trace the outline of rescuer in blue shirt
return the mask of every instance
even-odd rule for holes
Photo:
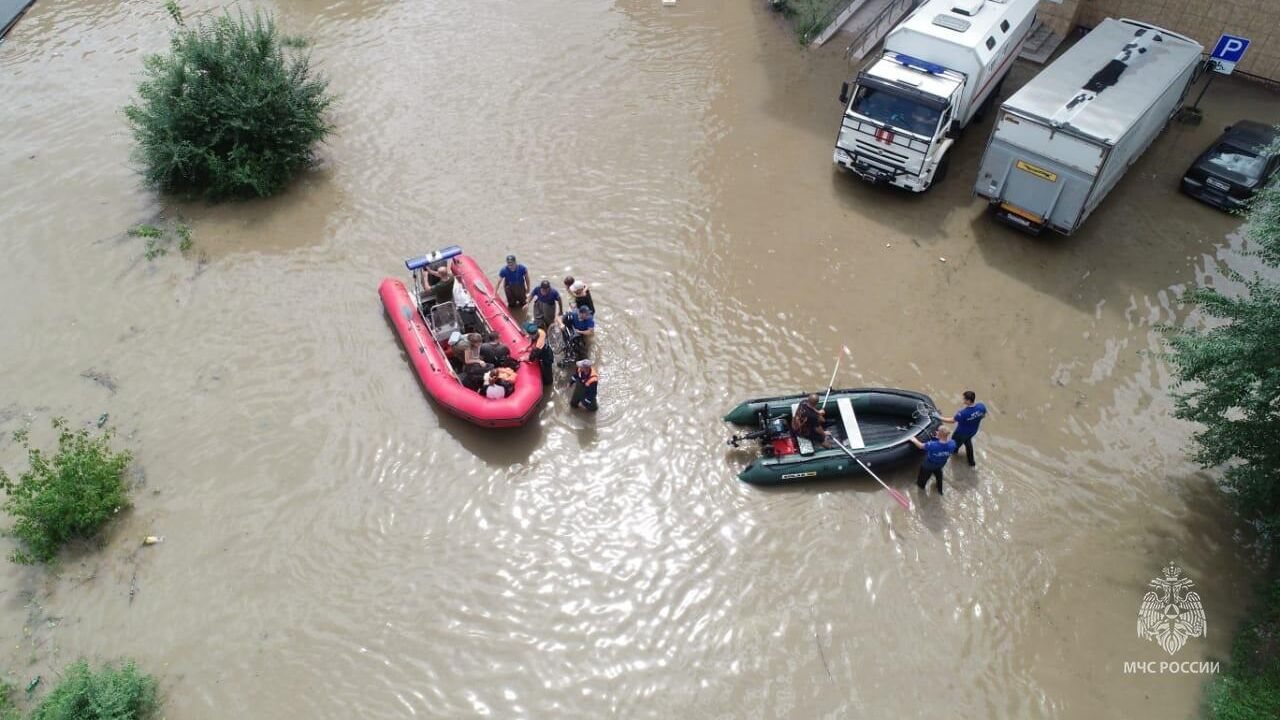
[[[972,438],[978,433],[980,425],[987,413],[987,407],[982,403],[976,402],[976,394],[970,390],[966,390],[963,394],[964,403],[965,407],[960,410],[951,418],[942,418],[943,422],[956,424],[953,439],[959,451],[959,446],[963,445],[966,452],[969,467],[976,467],[976,460],[972,443]]]
[[[505,266],[499,271],[499,277],[498,290],[504,291],[508,307],[512,310],[522,308],[526,304],[529,292],[528,269],[522,264],[518,263],[515,255],[507,255]]]
[[[922,490],[927,487],[928,480],[931,475],[936,478],[936,488],[939,494],[943,495],[943,468],[949,459],[956,451],[956,443],[950,439],[950,429],[941,426],[937,431],[936,438],[923,443],[917,438],[913,436],[909,438],[910,442],[919,448],[925,450],[925,457],[919,470],[917,478],[917,486]]]

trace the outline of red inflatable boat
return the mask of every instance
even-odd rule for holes
[[[484,427],[516,427],[525,424],[535,413],[543,392],[540,370],[536,362],[528,361],[531,342],[495,294],[492,286],[477,264],[457,246],[450,246],[437,252],[405,261],[413,277],[413,288],[408,288],[399,280],[389,277],[381,283],[379,292],[383,303],[426,391],[441,405],[456,416]],[[449,337],[455,332],[482,334],[491,329],[520,362],[513,390],[505,398],[491,399],[462,385],[445,352]],[[424,280],[424,269],[448,266],[454,277],[451,288],[428,287]]]

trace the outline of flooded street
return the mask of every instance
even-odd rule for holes
[[[1075,236],[1031,239],[994,223],[970,192],[990,121],[965,132],[946,182],[921,197],[867,185],[832,170],[840,82],[853,72],[836,47],[808,52],[762,3],[733,0],[526,2],[285,2],[271,6],[285,31],[313,37],[313,58],[339,97],[321,164],[275,200],[212,206],[163,198],[139,185],[123,114],[146,53],[164,49],[170,22],[158,2],[38,1],[0,47],[0,464],[12,473],[24,462],[10,432],[28,426],[46,443],[51,415],[89,423],[105,412],[137,459],[135,507],[113,525],[104,547],[69,552],[56,572],[0,563],[0,676],[52,678],[73,659],[131,656],[162,681],[167,719],[300,717],[1195,718],[1204,676],[1124,674],[1124,661],[1168,659],[1133,630],[1142,593],[1168,562],[1181,564],[1203,598],[1210,630],[1175,659],[1224,658],[1253,586],[1252,558],[1211,479],[1186,459],[1191,427],[1174,420],[1156,324],[1185,322],[1180,290],[1245,266],[1237,219],[1175,193],[1183,169],[1231,121],[1280,118],[1280,95],[1231,79],[1213,84],[1200,128],[1172,124]],[[553,284],[569,272],[591,284],[598,309],[602,409],[594,417],[572,412],[560,386],[530,428],[495,434],[442,415],[423,392],[376,295],[383,276],[405,276],[403,258],[456,242],[495,274],[508,251]],[[747,456],[726,451],[722,414],[744,398],[824,387],[841,344],[854,352],[836,384],[917,388],[950,414],[969,388],[993,411],[977,440],[979,468],[950,465],[946,498],[915,493],[913,464],[884,477],[917,502],[908,514],[868,479],[759,490],[735,479]],[[161,216],[190,223],[197,252],[148,260],[129,228]],[[1035,73],[1020,63],[1004,96]],[[189,20],[217,6],[183,2]]]

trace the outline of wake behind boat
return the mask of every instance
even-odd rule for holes
[[[744,401],[728,413],[723,420],[736,425],[755,427],[753,431],[731,437],[729,444],[738,448],[743,441],[758,441],[760,453],[738,476],[742,481],[754,484],[779,484],[861,474],[866,471],[849,453],[868,466],[885,467],[898,464],[916,455],[918,451],[911,445],[910,438],[928,439],[940,425],[936,407],[929,396],[905,389],[834,389],[825,403],[826,422],[824,426],[834,441],[832,448],[825,448],[793,433],[791,427],[792,417],[806,397],[805,393]]]

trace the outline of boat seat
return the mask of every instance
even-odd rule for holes
[[[860,449],[865,447],[865,443],[861,434],[852,405],[850,398],[842,397],[837,400],[840,417],[845,433],[847,446],[851,449]]]
[[[454,303],[448,302],[434,305],[430,311],[431,326],[434,339],[439,342],[447,340],[453,332],[460,331],[461,327]]]

